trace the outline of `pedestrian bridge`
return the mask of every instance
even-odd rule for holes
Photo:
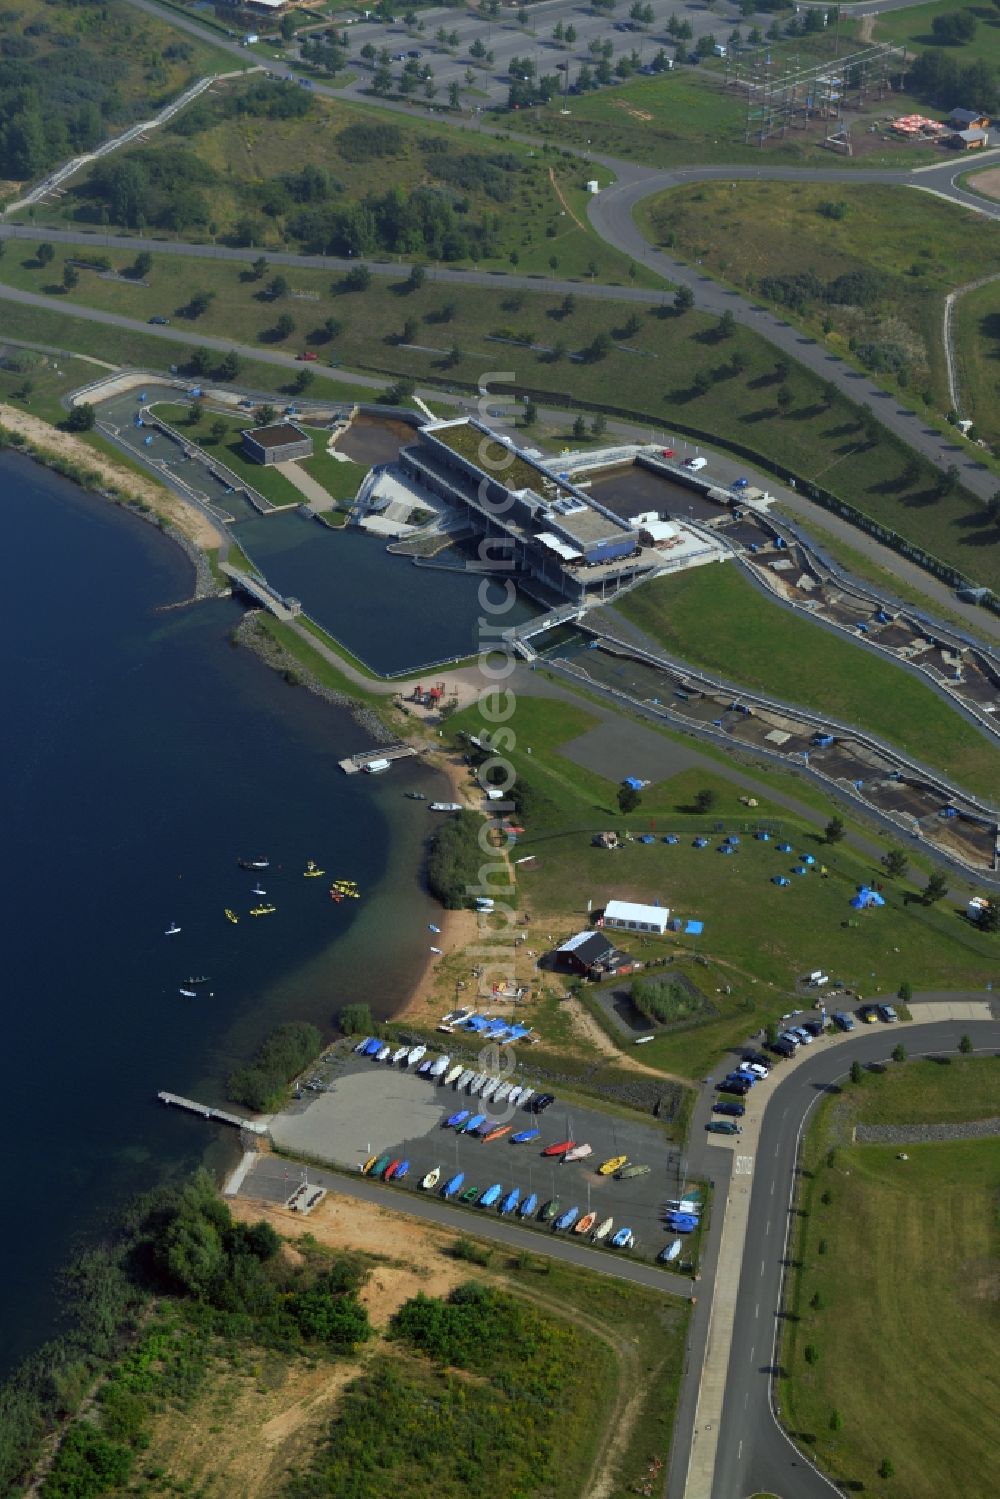
[[[289,621],[301,613],[301,603],[296,599],[283,597],[263,579],[251,576],[226,563],[219,563],[219,570],[229,578],[234,588],[249,595],[281,621]]]

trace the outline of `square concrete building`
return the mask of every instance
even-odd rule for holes
[[[247,429],[242,432],[243,449],[248,457],[264,466],[311,457],[314,451],[312,438],[290,421],[253,429]]]

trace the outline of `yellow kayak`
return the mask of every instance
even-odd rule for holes
[[[250,909],[250,914],[255,917],[259,917],[274,913],[277,908],[273,905],[260,905]]]
[[[314,861],[309,860],[304,871],[304,877],[311,878],[321,877],[325,874],[325,870],[319,868]]]
[[[228,919],[228,920],[234,924],[238,924],[238,918],[232,910],[226,907],[225,911],[225,915]]]
[[[608,1159],[598,1168],[599,1174],[606,1175],[611,1175],[625,1165],[627,1161],[628,1157],[623,1155]]]
[[[361,1173],[367,1175],[375,1164],[377,1159],[377,1156],[372,1156],[361,1166]]]

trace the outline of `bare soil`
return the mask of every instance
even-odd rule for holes
[[[970,183],[974,190],[992,198],[1000,199],[1000,167],[994,167],[975,174]]]

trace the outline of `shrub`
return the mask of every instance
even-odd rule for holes
[[[432,838],[427,870],[427,879],[430,890],[446,909],[460,909],[474,906],[475,896],[472,892],[483,893],[482,868],[486,857],[479,842],[479,834],[486,821],[478,813],[463,811],[439,825]],[[489,864],[497,862],[490,858]]]
[[[632,983],[630,992],[633,1004],[650,1021],[663,1024],[690,1018],[698,1014],[707,1007],[703,996],[674,981],[657,981],[645,979],[635,979]]]
[[[256,1111],[264,1111],[278,1106],[283,1099],[288,1082],[316,1056],[322,1042],[316,1026],[303,1022],[290,1022],[276,1028],[261,1045],[252,1063],[234,1072],[228,1080],[227,1091],[229,1098]]]

